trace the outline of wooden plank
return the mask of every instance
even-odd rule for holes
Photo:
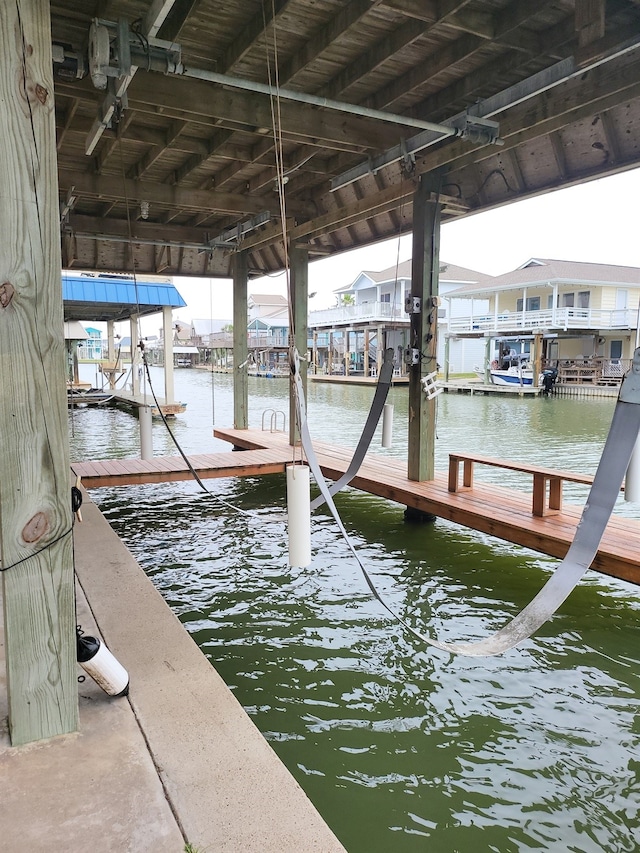
[[[78,719],[74,594],[66,403],[62,330],[61,266],[49,0],[18,0],[0,4],[0,125],[3,129],[3,143],[0,147],[0,297],[0,489],[0,551],[5,619],[5,641],[10,733],[13,746],[76,730]]]

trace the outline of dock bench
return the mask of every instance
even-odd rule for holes
[[[541,518],[546,515],[558,513],[562,510],[562,490],[564,481],[574,482],[589,485],[593,483],[593,475],[558,470],[475,454],[449,453],[448,491],[455,493],[462,488],[470,490],[473,486],[474,464],[481,464],[533,475],[532,514]],[[461,462],[463,468],[462,485],[459,484]]]

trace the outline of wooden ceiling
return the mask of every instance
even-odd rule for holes
[[[391,238],[412,228],[412,195],[419,176],[437,170],[443,221],[640,165],[640,3],[627,0],[375,0],[51,0],[64,268],[122,271],[152,274],[229,277],[233,251],[246,250],[252,276],[281,270],[285,261],[279,187],[284,187],[287,233],[293,245],[308,246],[311,259]],[[85,66],[92,20],[114,22],[97,33],[109,35],[111,71],[107,90],[97,89]],[[485,144],[485,122],[469,127],[469,138],[443,134],[464,121],[466,112],[497,123],[501,144]],[[279,84],[281,97],[274,100],[265,88]],[[445,126],[439,131],[418,126],[423,121]]]

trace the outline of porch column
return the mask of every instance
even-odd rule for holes
[[[497,291],[494,298],[495,299],[494,308],[494,328],[497,332],[498,328],[499,318],[499,294]]]
[[[522,328],[524,329],[526,321],[526,316],[527,294],[527,289],[525,286],[523,289],[523,301],[522,314],[521,318]]]
[[[294,342],[300,356],[300,375],[305,395],[307,399],[307,384],[308,364],[306,359],[308,347],[308,251],[306,247],[292,247],[290,251],[291,295],[291,315],[293,319],[293,326]],[[296,422],[295,398],[293,388],[293,379],[291,379],[290,392],[290,415],[289,438],[292,445],[299,443],[300,437],[298,426]]]
[[[413,199],[413,248],[411,286],[411,298],[420,300],[420,309],[410,314],[410,329],[409,350],[417,355],[417,361],[409,366],[408,479],[416,481],[433,480],[435,473],[435,430],[436,408],[435,398],[428,400],[421,383],[422,378],[436,369],[437,337],[437,308],[440,230],[440,203],[432,199],[440,180],[438,174],[428,174],[421,177]]]
[[[328,333],[328,339],[329,343],[328,348],[327,371],[328,375],[332,375],[333,369],[333,354],[334,338],[333,331]]]
[[[377,375],[379,376],[382,366],[385,346],[383,328],[384,327],[378,325],[376,335],[376,361]]]
[[[48,0],[19,0],[0,4],[0,33],[4,34],[0,66],[0,124],[5,130],[0,158],[0,230],[3,236],[0,248],[0,468],[0,557],[3,597],[9,728],[13,746],[77,730],[78,718],[75,621],[65,361],[56,149],[51,48],[50,9]]]
[[[313,370],[314,374],[318,372],[318,350],[317,341],[318,333],[314,329],[313,336],[313,351],[312,356]]]
[[[233,258],[233,389],[234,411],[234,429],[248,429],[248,372],[247,368],[248,352],[247,328],[248,323],[247,286],[248,282],[247,253],[242,251],[235,254]]]
[[[138,354],[138,345],[139,341],[137,320],[138,320],[137,314],[130,317],[130,345],[131,367],[131,380],[132,392],[135,396],[140,393],[140,379],[138,373],[138,367],[139,363]]]
[[[164,374],[165,400],[167,404],[171,404],[175,402],[174,395],[174,374],[173,351],[173,315],[171,306],[163,306],[163,340]]]
[[[352,331],[347,329],[344,333],[345,346],[344,351],[344,361],[345,377],[349,376],[349,361],[351,341],[350,336]]]

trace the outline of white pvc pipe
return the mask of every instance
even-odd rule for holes
[[[139,420],[141,460],[149,460],[153,458],[152,418],[152,410],[150,406],[141,406],[138,410]]]
[[[383,415],[382,438],[381,445],[385,448],[390,448],[392,445],[393,422],[394,408],[393,404],[389,403],[385,403],[383,410]]]
[[[632,453],[626,475],[625,482],[625,488],[624,495],[625,501],[634,502],[640,502],[640,438],[639,436]]]
[[[112,696],[124,695],[128,692],[129,676],[127,671],[109,650],[104,643],[97,641],[99,643],[97,651],[92,658],[86,661],[80,661],[80,665],[105,692]]]
[[[286,467],[287,483],[287,499],[289,546],[289,566],[308,567],[311,562],[310,511],[310,486],[309,467],[302,465],[290,465]]]

